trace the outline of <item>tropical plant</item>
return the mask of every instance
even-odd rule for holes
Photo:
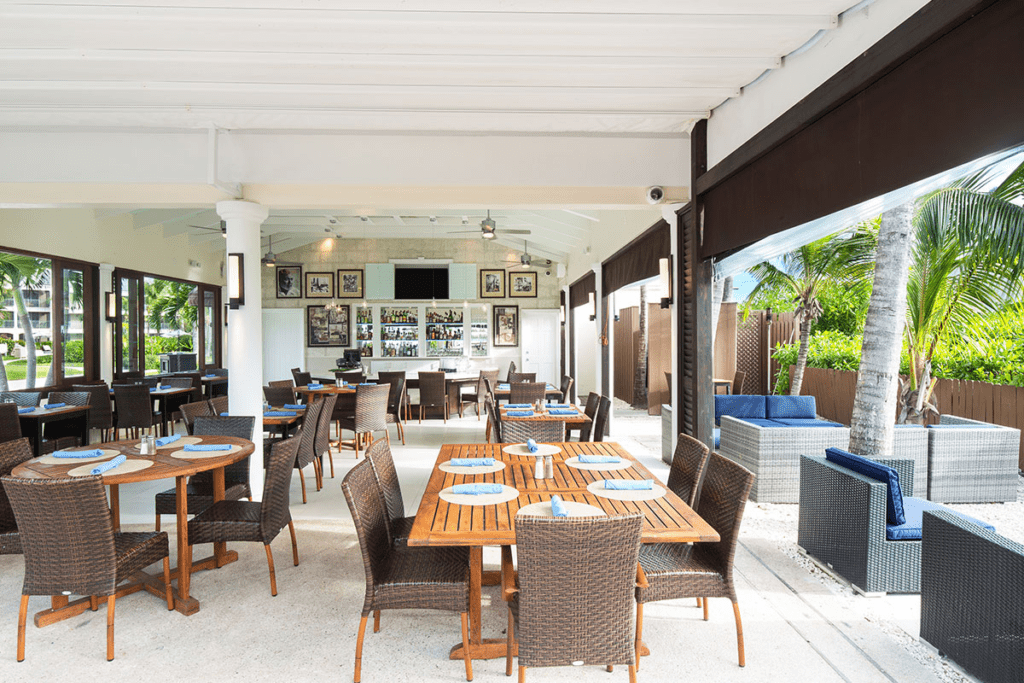
[[[26,356],[26,388],[34,388],[36,380],[36,348],[35,339],[22,290],[26,288],[32,288],[42,283],[49,272],[50,261],[23,255],[4,252],[0,252],[0,294],[4,298],[11,297],[14,302],[18,320],[25,338]],[[0,359],[0,390],[8,390],[8,382],[2,359]]]
[[[758,282],[748,298],[755,300],[764,293],[771,292],[778,298],[787,297],[795,306],[795,318],[799,331],[799,351],[790,390],[793,395],[799,395],[805,368],[812,322],[823,312],[819,294],[826,283],[835,282],[851,289],[866,287],[872,265],[878,230],[874,224],[862,224],[853,229],[812,242],[782,256],[778,264],[768,261],[757,264],[748,270]]]

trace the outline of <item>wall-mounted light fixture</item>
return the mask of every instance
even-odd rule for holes
[[[666,296],[663,296],[660,301],[660,308],[665,309],[669,308],[673,302],[673,297],[671,263],[671,258],[661,258],[659,261],[659,282]]]
[[[244,261],[243,254],[239,253],[228,253],[228,271],[227,280],[229,307],[236,310],[240,308],[245,303],[244,280]]]
[[[228,310],[229,308],[228,304],[224,304],[223,322],[223,326],[226,327],[228,326]]]
[[[564,325],[565,323],[565,307],[564,305],[560,305],[559,314],[559,319],[561,324]]]
[[[596,321],[596,315],[597,311],[596,304],[595,293],[591,291],[588,295],[588,299],[591,312],[589,318],[592,321]]]
[[[117,307],[116,292],[110,291],[105,294],[105,316],[107,321],[112,322],[117,322]]]

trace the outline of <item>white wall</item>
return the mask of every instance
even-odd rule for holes
[[[656,223],[661,219],[661,207],[653,206],[647,210],[638,210],[634,212],[622,212],[602,218],[601,222],[592,224],[590,228],[590,253],[583,251],[570,254],[567,266],[566,284],[571,284],[592,270],[592,264],[602,262]]]
[[[572,309],[575,330],[576,390],[577,396],[586,397],[589,392],[601,393],[599,385],[597,387],[594,357],[599,348],[598,344],[596,323],[589,320],[590,310],[588,304]]]

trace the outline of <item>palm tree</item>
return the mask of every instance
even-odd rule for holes
[[[22,289],[34,287],[40,283],[44,275],[48,272],[50,265],[49,261],[23,255],[0,252],[0,291],[8,292],[14,301],[19,323],[25,336],[26,358],[26,388],[34,388],[36,379],[36,353],[35,340]],[[7,382],[6,369],[4,369],[2,381],[6,387]]]
[[[811,325],[823,310],[817,296],[821,286],[829,281],[839,281],[850,287],[864,287],[872,266],[878,233],[872,224],[863,224],[853,229],[812,242],[784,255],[778,265],[768,261],[757,264],[748,270],[758,281],[748,297],[753,300],[763,289],[788,296],[796,303],[795,318],[799,328],[799,351],[790,391],[790,395],[799,395],[806,363]]]

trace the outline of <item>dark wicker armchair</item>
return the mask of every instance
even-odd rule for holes
[[[683,544],[673,543],[644,545],[641,549],[639,559],[647,585],[637,589],[637,643],[641,642],[643,603],[668,599],[703,598],[704,620],[708,619],[708,597],[727,597],[732,603],[736,623],[739,666],[745,666],[742,626],[733,577],[734,556],[744,509],[754,478],[752,472],[716,453],[712,453],[701,490],[697,513],[719,533],[721,540],[716,543]]]
[[[45,425],[42,444],[40,444],[40,453],[47,453],[57,450],[76,447],[83,445],[80,429],[74,425],[59,421]],[[64,403],[70,406],[89,406],[92,395],[88,392],[76,392],[54,391],[48,394],[48,403]]]
[[[397,472],[389,445],[384,439],[379,439],[371,444],[366,453],[373,469],[388,517],[388,528],[392,543],[399,545],[406,545],[415,517],[405,516],[404,504]]]
[[[508,381],[510,384],[523,383],[532,383],[536,382],[536,372],[529,373],[509,372]]]
[[[511,361],[509,365],[506,377],[506,382],[511,382],[511,379],[517,368],[515,361]]]
[[[107,661],[114,660],[114,616],[117,585],[155,562],[163,560],[163,577],[167,607],[170,611],[174,608],[169,569],[169,544],[167,534],[162,532],[114,533],[102,476],[49,479],[32,479],[4,476],[2,482],[18,523],[25,562],[25,571],[20,608],[17,645],[17,661],[24,661],[26,620],[30,595],[80,595],[95,598],[107,596]]]
[[[595,442],[602,442],[607,432],[607,427],[611,405],[609,397],[601,396],[598,411],[593,425],[592,440]]]
[[[468,641],[469,577],[469,550],[461,547],[413,547],[392,545],[388,529],[388,517],[371,463],[367,459],[353,467],[341,483],[359,539],[366,580],[366,588],[357,637],[353,682],[360,683],[362,647],[368,618],[371,613],[375,614],[375,632],[379,630],[379,612],[388,609],[427,609],[457,612],[461,614],[462,636],[466,680],[472,680],[472,666]]]
[[[296,459],[296,453],[300,437],[276,441],[271,449],[264,487],[262,501],[224,500],[218,502],[188,522],[188,539],[190,544],[242,541],[263,543],[267,556],[272,597],[277,595],[276,577],[270,544],[286,525],[291,535],[294,567],[299,565],[296,536],[289,509],[289,492],[292,466]],[[300,434],[306,428],[300,428]]]
[[[41,392],[23,391],[7,391],[5,392],[0,392],[0,403],[8,402],[12,402],[21,407],[35,407],[39,405],[42,396]]]
[[[569,440],[573,431],[579,431],[579,441],[584,442],[590,441],[593,428],[593,422],[596,417],[600,402],[600,394],[593,392],[589,392],[585,407],[584,414],[591,420],[579,426],[573,426],[567,425],[567,432],[566,439]]]
[[[501,423],[501,443],[524,443],[531,438],[540,443],[560,443],[565,441],[564,433],[565,423],[557,420],[521,420],[506,418]]]
[[[213,410],[208,400],[203,400],[196,402],[182,405],[180,409],[181,411],[186,430],[189,435],[193,434],[195,420],[199,417],[208,417],[214,415]]]
[[[375,385],[371,386],[358,386],[356,392],[355,413],[351,416],[343,417],[339,422],[339,450],[342,444],[340,429],[348,429],[354,431],[354,438],[352,442],[344,442],[345,447],[351,446],[355,451],[357,459],[362,448],[369,444],[374,432],[381,431],[385,432],[385,439],[389,441],[389,436],[387,428],[387,413],[390,385]]]
[[[72,390],[76,392],[88,392],[91,396],[90,402],[89,423],[90,429],[96,429],[100,431],[100,442],[110,441],[110,436],[113,425],[113,412],[108,384],[104,382],[99,384],[73,385]]]
[[[390,387],[385,418],[387,424],[395,424],[397,433],[403,444],[405,444],[402,411],[405,394],[405,378],[393,378],[385,382],[382,378],[381,383],[387,383]]]
[[[22,435],[18,413],[19,407],[17,404],[9,403],[0,403],[0,443],[4,443],[22,438]]]
[[[405,421],[411,420],[411,403],[408,392],[408,384],[406,380],[406,371],[381,371],[377,373],[379,383],[384,384],[389,384],[393,387],[397,380],[401,380],[403,384],[400,408],[405,410]],[[404,428],[401,432],[402,437],[404,440]]]
[[[553,519],[523,515],[516,518],[516,538],[518,561],[518,586],[513,576],[510,552],[503,550],[502,571],[503,597],[507,600],[509,618],[506,675],[511,676],[514,641],[518,640],[519,682],[524,682],[526,668],[575,665],[628,665],[631,683],[636,681],[636,651],[633,601],[637,578],[637,564],[642,532],[643,514],[633,513],[614,517]],[[586,578],[582,580],[567,580],[569,576]]]
[[[298,368],[292,368],[291,371],[293,378],[296,387],[303,387],[311,383],[312,383],[311,373],[302,371]]]
[[[680,433],[672,462],[667,484],[670,489],[692,509],[696,509],[699,500],[701,484],[706,472],[709,460],[710,450],[705,444],[688,435]]]
[[[574,383],[574,379],[569,376],[563,376],[560,388],[562,395],[561,399],[563,403],[571,403],[574,399],[573,393]]]
[[[19,532],[12,508],[2,486],[0,486],[0,555],[13,554],[20,554],[22,550]],[[27,438],[19,438],[15,440],[0,443],[0,476],[9,476],[14,468],[34,457],[31,445]]]
[[[267,386],[274,387],[282,387],[294,389],[295,385],[294,380],[278,380],[274,381],[269,381]]]
[[[459,394],[459,414],[462,418],[465,405],[474,405],[477,416],[479,421],[481,417],[484,400],[488,393],[488,383],[489,381],[492,385],[497,382],[498,370],[480,371],[479,377],[475,391],[463,393]]]
[[[213,415],[220,416],[224,413],[229,413],[229,397],[226,395],[215,397],[209,400],[210,405]]]
[[[138,438],[141,430],[150,431],[154,426],[162,423],[162,415],[153,411],[149,387],[144,384],[125,385],[115,384],[113,388],[116,406],[116,430],[126,429],[126,438]]]
[[[446,388],[446,377],[444,372],[418,372],[419,384],[419,422],[422,423],[424,408],[442,408],[443,416],[445,423],[449,414],[449,406]]]
[[[307,406],[303,421],[303,428],[299,429],[293,438],[298,445],[293,466],[299,473],[303,504],[308,503],[304,473],[304,468],[313,463],[315,474],[316,449],[316,430],[325,404],[323,400],[315,400]],[[320,490],[320,479],[315,475],[316,490]],[[265,461],[265,466],[269,468],[269,452]],[[269,444],[271,448],[273,444]]]
[[[500,416],[500,411],[490,396],[487,396],[485,400],[485,409],[488,416],[488,421],[486,437],[488,443],[503,443],[502,440]]]
[[[546,383],[530,381],[510,384],[509,404],[534,404],[538,401],[544,402],[546,394]]]

